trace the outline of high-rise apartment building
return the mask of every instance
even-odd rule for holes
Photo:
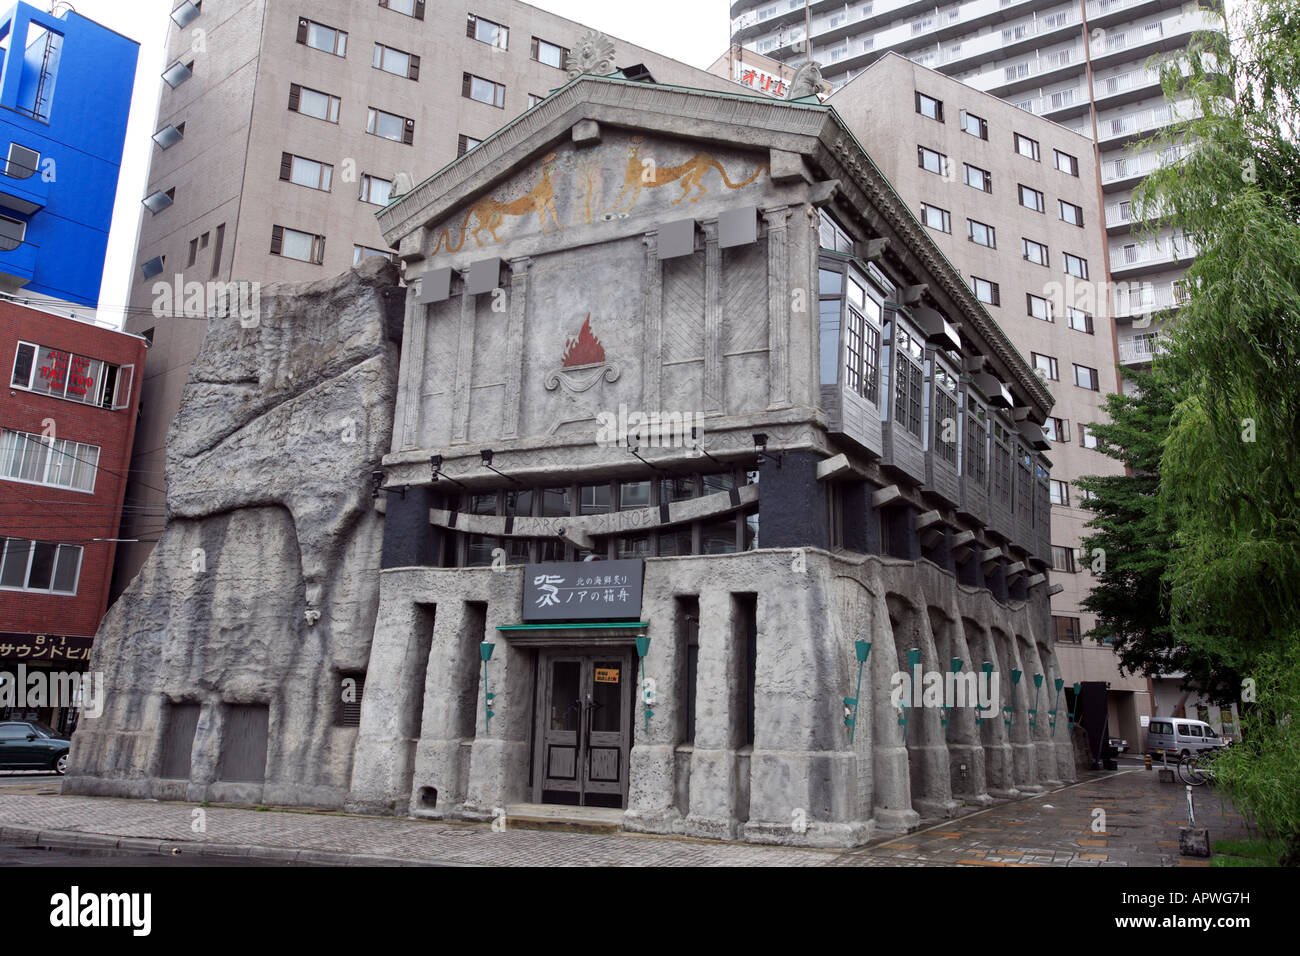
[[[187,0],[175,7],[161,94],[127,328],[151,339],[129,499],[132,515],[122,534],[142,542],[124,545],[113,590],[123,590],[149,553],[162,523],[165,439],[206,327],[204,312],[214,303],[192,283],[313,279],[337,275],[369,255],[393,256],[375,220],[400,172],[421,180],[523,114],[568,80],[568,49],[584,41],[587,27],[514,0],[470,0],[466,2],[311,0]],[[736,91],[732,82],[614,38],[608,64],[664,83]],[[602,49],[592,49],[587,60],[599,62]]]
[[[941,4],[896,0],[862,0],[850,3],[810,0],[741,0],[732,5],[732,42],[786,63],[818,60],[826,78],[838,91],[888,53],[894,53],[1056,123],[1090,141],[1077,155],[1078,186],[1092,186],[1099,198],[1099,217],[1084,222],[1084,231],[1104,235],[1104,260],[1091,266],[1087,278],[1072,276],[1063,306],[1091,313],[1095,324],[1115,326],[1113,360],[1098,367],[1102,392],[1118,388],[1124,367],[1146,365],[1159,347],[1160,329],[1154,313],[1178,307],[1181,279],[1196,250],[1168,227],[1151,236],[1136,234],[1131,194],[1146,173],[1177,158],[1177,151],[1134,150],[1135,144],[1187,116],[1188,104],[1166,101],[1151,57],[1183,49],[1196,31],[1223,28],[1220,3],[1171,0],[979,0]],[[1114,689],[1128,687],[1134,679],[1121,677],[1113,658],[1071,668],[1068,653],[1062,653],[1063,669],[1070,680],[1108,680]],[[1053,598],[1054,615],[1074,620],[1085,633],[1092,623],[1066,579],[1067,589]],[[1124,703],[1118,723],[1132,741],[1137,724]],[[1022,349],[1034,347],[1011,323],[1007,331]],[[851,94],[836,98],[839,111],[851,113]],[[1016,138],[1012,147],[1032,157],[1033,146]],[[1091,437],[1076,432],[1072,440],[1088,442]],[[1054,507],[1067,514],[1078,505]],[[1078,540],[1054,543],[1077,548]]]
[[[1104,394],[1114,388],[1114,329],[1094,308],[1069,305],[1066,292],[1103,275],[1106,237],[1100,228],[1099,195],[1087,174],[1089,138],[895,54],[887,54],[834,93],[828,100],[863,144],[869,144],[870,156],[1050,391],[1055,400],[1040,443],[1050,461],[1052,620],[1063,673],[1068,680],[1110,681],[1110,725],[1123,735],[1137,735],[1139,715],[1150,713],[1147,683],[1140,677],[1120,677],[1109,649],[1080,639],[1095,619],[1078,608],[1091,584],[1091,560],[1079,547],[1091,514],[1082,505],[1076,479],[1085,475],[1121,473],[1119,463],[1095,450],[1088,424],[1104,417]],[[881,101],[899,104],[897,109],[880,109]]]

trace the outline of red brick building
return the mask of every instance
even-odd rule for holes
[[[0,359],[5,388],[0,394],[0,671],[16,673],[18,667],[84,671],[94,635],[106,610],[119,525],[137,415],[146,345],[144,339],[0,300]],[[64,730],[73,716],[66,709],[46,707],[5,707],[0,700],[0,718],[40,719]]]

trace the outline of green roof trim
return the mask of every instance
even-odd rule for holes
[[[583,623],[559,623],[537,624],[501,625],[495,629],[501,631],[560,629],[586,629],[633,628],[644,628],[649,626],[649,622],[587,622]]]

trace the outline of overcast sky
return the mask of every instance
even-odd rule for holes
[[[139,42],[141,50],[100,300],[100,318],[120,325],[134,265],[136,240],[145,190],[157,110],[170,13],[179,0],[74,0],[75,11]],[[699,67],[706,67],[725,51],[729,36],[729,0],[656,0],[647,4],[625,0],[537,0],[532,4]],[[28,0],[38,7],[47,6],[42,0]],[[708,11],[701,21],[700,10]]]

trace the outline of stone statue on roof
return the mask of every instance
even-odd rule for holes
[[[611,38],[597,30],[589,30],[569,52],[565,67],[570,80],[582,74],[605,76],[616,71],[614,45]]]
[[[785,98],[790,100],[819,95],[832,89],[831,84],[823,78],[819,63],[815,61],[809,61],[798,68],[791,82]]]

